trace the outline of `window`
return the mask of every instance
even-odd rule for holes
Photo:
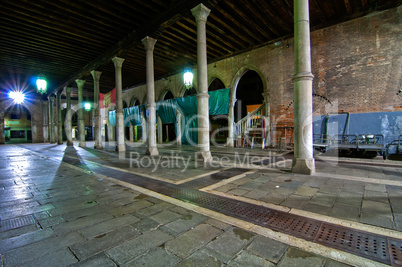
[[[20,114],[15,113],[11,113],[10,115],[10,119],[13,120],[19,120],[20,118]]]
[[[25,131],[23,130],[11,130],[10,133],[10,137],[13,138],[25,138]]]

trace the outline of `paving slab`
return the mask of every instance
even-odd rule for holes
[[[271,262],[276,263],[280,260],[283,255],[287,250],[289,246],[280,242],[265,237],[257,236],[250,244],[247,249],[251,253],[268,260]]]
[[[229,263],[228,262],[227,266],[234,267],[253,266],[258,267],[274,267],[275,265],[274,263],[270,262],[265,259],[250,253],[246,251],[242,251],[236,258]]]
[[[311,266],[323,266],[325,262],[325,258],[316,255],[311,253],[306,252],[296,248],[291,247],[287,251],[283,257],[276,266],[281,267],[290,267]]]

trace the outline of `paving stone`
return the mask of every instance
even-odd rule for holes
[[[362,203],[362,212],[369,212],[373,214],[386,215],[391,215],[392,213],[392,211],[389,203],[379,202],[370,200],[366,200],[364,199]]]
[[[325,264],[325,267],[351,267],[353,266],[349,265],[336,261],[328,259],[327,260]]]
[[[290,247],[283,257],[276,266],[281,267],[288,267],[313,266],[323,266],[325,261],[325,259],[321,257],[301,250],[296,248]]]
[[[173,240],[169,241],[165,244],[165,248],[170,252],[182,258],[184,258],[188,256],[194,251],[207,243],[217,236],[222,233],[222,231],[209,225],[205,224],[201,224],[193,229],[186,232],[180,235]]]
[[[135,202],[128,205],[123,206],[109,210],[109,213],[117,217],[117,216],[121,216],[127,214],[132,213],[141,209],[144,208],[154,205],[154,204],[148,201],[144,200],[139,200]]]
[[[52,237],[54,233],[53,229],[49,228],[45,229],[31,232],[21,235],[6,239],[0,240],[0,253],[3,253],[13,249],[27,245],[31,243],[37,242],[42,240],[48,238]]]
[[[115,229],[117,229],[125,226],[131,224],[138,222],[140,219],[130,214],[127,214],[120,217],[114,218],[110,220],[102,222],[86,228],[79,230],[79,231],[84,237],[89,238],[102,234],[106,233]]]
[[[4,265],[9,266],[18,265],[23,263],[28,262],[48,254],[58,251],[75,244],[80,242],[84,240],[82,236],[76,232],[69,233],[45,239],[41,241],[37,242],[12,250],[8,252],[4,253]]]
[[[13,219],[11,218],[21,217],[27,215],[50,210],[56,208],[51,204],[47,204],[43,205],[35,206],[34,207],[23,209],[14,210],[10,210],[8,209],[1,212],[0,211],[0,216],[2,220]]]
[[[230,262],[227,266],[234,267],[252,266],[255,267],[273,267],[276,265],[266,260],[265,259],[249,253],[246,251],[242,251],[236,258]]]
[[[238,196],[242,196],[248,193],[249,192],[251,191],[248,189],[242,189],[238,187],[239,188],[236,188],[232,190],[228,191],[228,193],[234,195]]]
[[[183,208],[178,206],[173,206],[173,208],[170,208],[170,210],[179,214],[180,214],[184,215],[189,213],[189,210]]]
[[[330,195],[318,192],[315,196],[313,196],[311,200],[307,203],[312,204],[322,205],[325,206],[332,207],[336,201],[337,197],[336,195]]]
[[[306,196],[311,197],[315,195],[318,191],[318,188],[314,188],[303,185],[302,184],[294,193],[294,194],[302,196]]]
[[[237,185],[233,183],[228,183],[230,184],[226,184],[215,189],[217,191],[224,192],[228,192],[228,191],[236,188],[237,186]]]
[[[29,225],[25,226],[18,228],[17,228],[2,232],[0,232],[0,240],[1,240],[14,237],[28,233],[33,232],[39,230],[38,225],[34,224]]]
[[[152,230],[156,230],[161,224],[155,221],[148,218],[147,219],[143,219],[131,225],[134,227],[134,228],[142,233]]]
[[[273,193],[280,194],[289,196],[289,195],[293,194],[295,190],[293,189],[287,188],[280,186],[281,187],[275,188],[275,190],[271,192]]]
[[[331,207],[317,204],[308,202],[302,209],[306,211],[307,211],[324,215],[328,215],[331,209]]]
[[[359,222],[376,226],[382,227],[384,228],[395,229],[395,226],[393,221],[393,217],[390,213],[389,215],[380,214],[376,212],[366,211],[362,211]]]
[[[291,180],[289,181],[291,182],[286,182],[290,180],[289,179],[286,179],[284,183],[281,186],[281,188],[285,188],[292,189],[294,191],[298,189],[298,188],[304,184],[304,182]]]
[[[78,266],[93,267],[115,267],[117,266],[105,253],[101,252],[83,261],[80,261],[73,265],[74,267]]]
[[[336,218],[345,219],[354,221],[358,221],[359,219],[360,209],[359,207],[351,206],[340,203],[335,203],[331,210],[329,214],[330,216],[334,216]]]
[[[155,231],[150,231],[143,234],[133,239],[128,241],[123,244],[112,248],[106,251],[109,256],[116,262],[120,265],[125,263],[139,256],[148,250],[159,246],[163,244],[174,237],[159,230],[153,230]]]
[[[128,240],[140,235],[140,232],[134,229],[130,226],[125,226],[125,227],[115,230],[111,232],[99,235],[83,243],[77,244],[71,247],[72,250],[79,260],[85,259],[98,253],[114,246],[118,244],[121,244]]]
[[[179,219],[175,221],[169,223],[160,227],[162,230],[168,233],[173,235],[177,235],[190,229],[202,223],[208,219],[206,216],[197,213],[191,212],[189,214],[185,215]]]
[[[207,253],[212,256],[223,262],[227,263],[236,256],[236,254],[240,252],[253,238],[256,235],[241,229],[235,228],[231,228],[211,242],[205,247],[208,251]]]
[[[180,261],[181,259],[163,249],[164,248],[157,247],[159,248],[154,248],[150,250],[145,254],[140,256],[133,260],[121,266],[124,266],[122,267],[135,266],[148,266],[157,267],[172,266]]]
[[[178,219],[178,218],[182,217],[182,215],[168,210],[164,211],[163,211],[150,217],[149,218],[161,224],[165,224],[173,221]]]
[[[68,266],[77,262],[78,261],[68,248],[64,248],[64,249],[45,255],[36,259],[32,261],[27,262],[19,266],[22,266],[20,267],[29,266]]]
[[[336,202],[346,204],[346,205],[360,207],[362,204],[362,194],[357,194],[349,192],[341,191],[336,201]]]
[[[54,226],[53,227],[54,230],[57,235],[64,233],[73,231],[81,229],[94,225],[98,223],[112,219],[113,217],[112,215],[105,213],[101,214],[96,214],[89,217],[84,216],[84,217],[68,222],[61,223]]]
[[[310,197],[304,196],[295,195],[291,195],[284,201],[280,204],[291,208],[302,209],[305,204],[310,200]]]
[[[208,224],[218,229],[225,230],[229,228],[231,226],[228,224],[223,222],[210,218],[204,222],[206,223],[204,224]]]
[[[256,255],[266,259],[272,262],[277,263],[286,251],[288,249],[288,245],[282,243],[265,237],[259,236],[257,236],[251,243],[248,247],[247,250]]]
[[[269,193],[269,194],[259,200],[269,203],[276,204],[278,204],[277,205],[281,203],[288,197],[287,195],[283,195],[278,193]]]
[[[201,262],[203,266],[214,267],[221,267],[225,265],[222,262],[208,254],[208,252],[203,248],[194,253],[184,260],[178,263],[175,267],[199,267]]]
[[[261,190],[257,189],[255,189],[251,191],[244,195],[244,197],[245,197],[258,200],[259,199],[267,195],[269,193],[266,191]]]
[[[374,191],[366,190],[364,193],[364,198],[365,200],[369,200],[373,201],[386,203],[389,204],[388,194],[384,192]]]
[[[402,231],[402,214],[398,213],[394,213],[394,220],[396,228],[398,231]]]
[[[375,191],[382,192],[386,192],[386,186],[382,184],[375,184],[367,183],[365,186],[365,190]]]

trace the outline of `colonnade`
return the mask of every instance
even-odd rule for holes
[[[312,84],[313,76],[311,72],[310,39],[310,32],[308,6],[308,0],[295,1],[294,13],[295,35],[295,74],[293,78],[294,84],[294,103],[295,107],[294,132],[295,148],[292,171],[299,173],[312,174],[316,170],[312,152]],[[197,72],[198,92],[197,96],[198,132],[198,144],[199,150],[198,157],[205,162],[211,161],[209,126],[209,116],[207,66],[206,23],[210,10],[202,4],[191,9],[197,25]],[[146,81],[147,95],[146,118],[141,117],[143,128],[143,139],[147,145],[147,154],[155,157],[159,154],[156,143],[156,120],[158,120],[159,130],[158,142],[162,143],[162,122],[160,118],[156,118],[153,51],[157,40],[148,36],[142,40],[146,53]],[[122,93],[122,72],[123,58],[115,57],[112,60],[115,67],[116,97],[116,126],[117,130],[116,143],[116,151],[122,152],[126,150],[125,144]],[[49,130],[49,141],[53,144],[56,140],[58,144],[62,143],[61,104],[61,91],[57,96],[58,119],[53,116],[54,96],[49,96],[49,114],[48,118]],[[94,80],[95,149],[102,149],[100,105],[99,100],[99,83],[101,72],[95,70],[91,72]],[[83,89],[85,81],[77,78],[78,94],[78,122],[79,134],[78,138],[80,147],[85,147],[85,134],[83,112]],[[66,87],[67,109],[68,115],[66,121],[67,144],[72,146],[71,129],[71,103],[70,96],[71,88]],[[269,117],[270,112],[269,101],[269,94],[264,94],[266,114],[268,114],[265,125],[269,125]],[[231,97],[229,104],[229,121],[234,121],[233,108],[237,99]],[[177,120],[178,144],[181,144],[181,136],[180,114],[177,114]],[[229,131],[228,146],[233,146],[233,125],[229,123]],[[133,136],[132,128],[130,128],[130,136]],[[44,123],[48,122],[44,119]]]

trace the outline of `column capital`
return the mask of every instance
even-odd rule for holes
[[[53,104],[54,99],[55,101],[55,96],[53,95],[49,95],[51,96],[48,96],[49,102],[50,100]]]
[[[113,56],[112,60],[116,69],[117,67],[121,68],[123,63],[125,59],[124,58],[114,57]]]
[[[66,94],[66,98],[67,96],[68,95],[71,93],[72,88],[70,87],[64,87]]]
[[[85,80],[77,79],[75,81],[78,87],[79,88],[83,88],[84,85],[86,81]]]
[[[92,70],[91,72],[92,78],[93,76],[94,81],[99,81],[100,77],[102,73],[102,72],[94,70]]]
[[[206,21],[208,16],[209,15],[211,10],[204,5],[202,4],[200,4],[195,7],[191,9],[191,11],[193,15],[196,19],[196,21],[202,20]]]
[[[142,42],[144,46],[146,51],[151,50],[149,51],[153,51],[155,43],[157,42],[157,40],[151,37],[147,36],[140,41]]]

